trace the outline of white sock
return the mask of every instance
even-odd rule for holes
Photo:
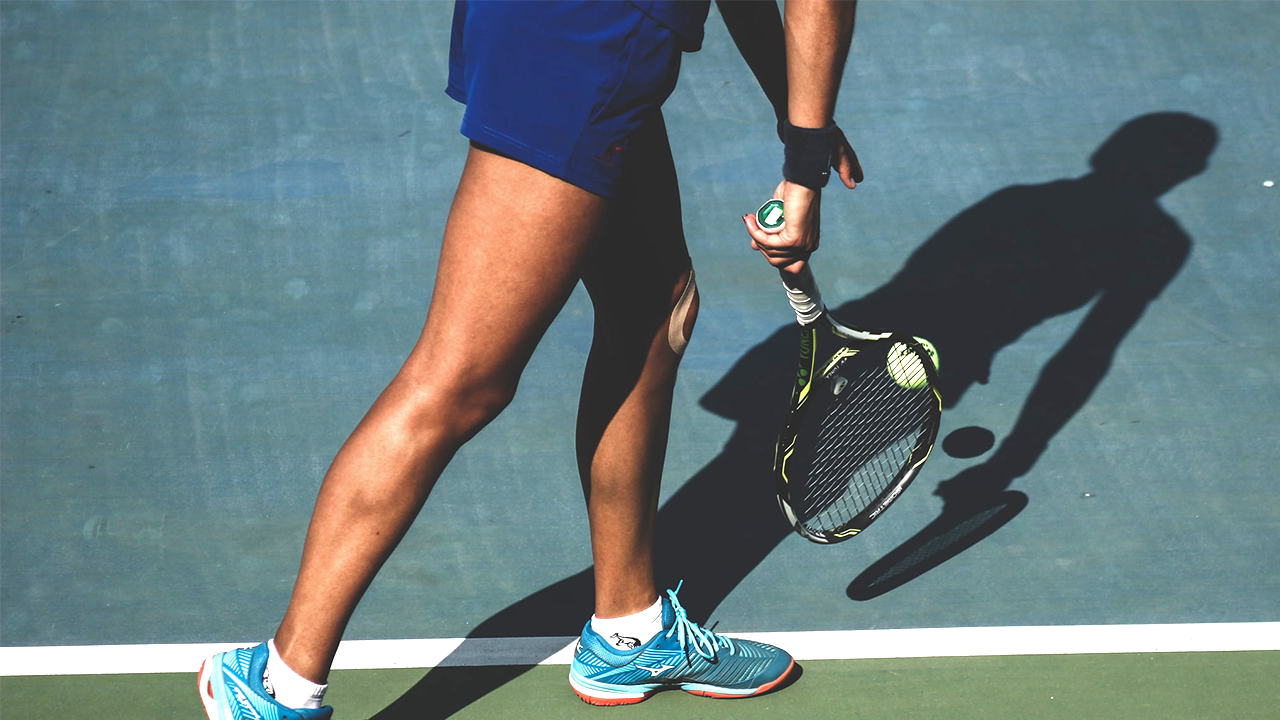
[[[280,656],[273,640],[268,640],[269,655],[263,678],[264,685],[278,703],[293,709],[320,709],[328,684],[318,685],[299,675],[286,664]]]
[[[646,643],[662,630],[662,601],[660,597],[653,605],[637,613],[623,617],[603,619],[593,615],[590,622],[592,630],[601,636],[614,648],[624,651],[632,650]]]

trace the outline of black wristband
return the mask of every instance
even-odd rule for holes
[[[784,154],[783,177],[788,181],[802,185],[815,190],[825,187],[829,179],[832,153],[839,133],[837,126],[833,124],[823,128],[814,129],[797,127],[786,121],[784,127]]]

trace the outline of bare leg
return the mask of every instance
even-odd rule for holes
[[[659,488],[667,442],[674,383],[680,358],[667,341],[672,310],[690,277],[690,265],[680,221],[678,188],[663,123],[659,117],[637,132],[630,142],[640,164],[630,169],[627,181],[611,205],[605,227],[587,262],[582,276],[595,306],[595,335],[584,378],[577,433],[579,468],[588,505],[596,584],[596,615],[604,618],[635,614],[652,604],[657,596],[653,563],[654,532]],[[698,308],[696,298],[682,330],[689,332]]]
[[[283,660],[304,678],[324,682],[345,626],[368,585],[415,518],[440,474],[458,448],[507,406],[532,351],[578,281],[587,250],[604,213],[605,200],[501,155],[471,148],[445,231],[433,298],[422,335],[404,365],[338,453],[323,482],[306,539],[300,572],[286,613],[275,639]],[[484,343],[477,342],[475,328],[484,326]]]

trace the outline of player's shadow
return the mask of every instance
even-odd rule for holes
[[[944,407],[954,407],[973,383],[986,383],[994,354],[1046,319],[1093,304],[1076,332],[1045,366],[1014,427],[991,458],[938,486],[945,503],[941,517],[860,575],[848,588],[850,598],[868,600],[912,580],[985,538],[1022,510],[1028,498],[1008,486],[1032,467],[1054,434],[1081,408],[1106,373],[1120,341],[1186,261],[1191,240],[1156,202],[1163,193],[1204,169],[1218,134],[1212,124],[1190,115],[1163,113],[1140,117],[1123,126],[1092,157],[1093,172],[1081,178],[1003,189],[961,213],[922,245],[893,279],[867,296],[837,307],[836,314],[860,325],[890,327],[930,338],[941,354]],[[670,497],[659,510],[656,556],[660,583],[669,588],[686,577],[680,600],[696,618],[706,618],[791,531],[777,509],[770,470],[778,428],[790,390],[798,342],[796,326],[788,324],[746,353],[701,400],[703,408],[737,423],[723,450]],[[593,610],[593,571],[589,567],[519,601],[481,623],[468,638],[576,636]],[[477,669],[438,667],[374,718],[378,720],[445,718],[530,669],[528,665]],[[465,642],[446,665],[468,654]]]
[[[1002,527],[1025,507],[1029,498],[1009,486],[1030,471],[1054,437],[1087,401],[1110,368],[1119,343],[1183,266],[1191,250],[1191,239],[1157,202],[1161,195],[1204,169],[1217,142],[1217,128],[1201,118],[1179,113],[1158,113],[1132,119],[1108,139],[1090,159],[1092,172],[1080,178],[1002,189],[960,214],[922,245],[890,283],[839,310],[851,318],[871,318],[892,327],[908,327],[934,341],[943,359],[942,386],[945,407],[954,407],[973,383],[987,383],[994,355],[1045,319],[1089,307],[1078,328],[1042,369],[1012,429],[991,457],[940,484],[935,492],[945,500],[940,517],[854,578],[846,592],[854,600],[872,600],[949,560]]]

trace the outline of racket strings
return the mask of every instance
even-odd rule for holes
[[[827,405],[820,421],[809,469],[804,482],[803,503],[800,513],[809,527],[826,531],[836,529],[873,504],[889,488],[912,457],[930,412],[930,389],[905,389],[881,370],[864,374]]]
[[[851,391],[852,400],[844,402],[834,402],[828,406],[828,412],[821,420],[812,473],[815,484],[811,486],[807,498],[814,498],[817,491],[834,487],[831,481],[859,468],[863,463],[858,456],[860,449],[874,446],[877,436],[893,434],[896,428],[866,425],[882,414],[889,398],[883,396],[874,407],[858,401],[863,398],[877,398],[867,388],[876,378],[864,378],[860,386]],[[877,492],[868,498],[860,492],[866,489],[865,483],[850,483],[849,489],[859,491],[859,499],[869,502]],[[878,468],[870,468],[873,473]]]
[[[842,458],[826,467],[819,468],[813,481],[814,487],[805,499],[814,521],[826,528],[839,525],[871,506],[880,495],[887,489],[910,456],[915,444],[907,440],[900,440],[868,460]]]

